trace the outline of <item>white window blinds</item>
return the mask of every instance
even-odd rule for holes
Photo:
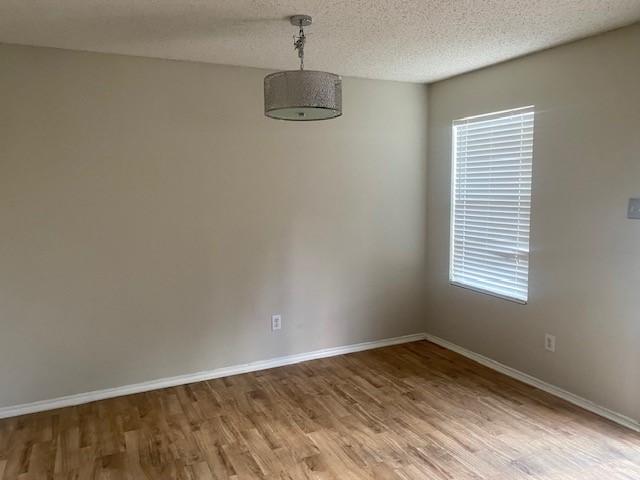
[[[453,127],[452,211],[450,261],[450,282],[455,284],[525,303],[528,297],[529,240],[534,123],[534,106],[456,120]]]

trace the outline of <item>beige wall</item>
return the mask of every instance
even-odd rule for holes
[[[337,120],[309,124],[276,122],[262,116],[262,70],[0,45],[0,407],[323,348],[420,332],[424,329],[425,197],[427,90],[423,85],[344,79],[344,116]],[[283,313],[283,330],[275,335],[270,330],[270,314]]]
[[[636,419],[640,417],[640,222],[626,219],[627,198],[640,195],[640,24],[431,85],[429,91],[429,147],[427,216],[429,311],[426,329],[433,334],[528,373]],[[531,104],[536,106],[534,151],[530,283],[530,303],[524,306],[448,285],[448,265],[451,121],[461,117]],[[545,352],[543,345],[545,331],[557,335],[557,353]]]

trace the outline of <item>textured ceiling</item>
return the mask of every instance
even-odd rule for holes
[[[291,14],[305,13],[314,16],[314,24],[307,29],[306,68],[332,71],[344,75],[407,81],[430,82],[640,20],[640,0],[282,0],[0,0],[0,42],[56,47],[72,49],[281,69],[296,68],[297,62],[292,47],[292,36],[295,30],[285,19]]]

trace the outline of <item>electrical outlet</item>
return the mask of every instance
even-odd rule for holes
[[[276,314],[271,316],[271,325],[272,331],[280,330],[282,327],[282,317],[280,314]]]
[[[627,217],[630,219],[640,219],[640,198],[631,198],[629,201],[628,209],[628,213]]]
[[[555,352],[556,346],[556,338],[555,336],[550,334],[546,334],[545,337],[545,349],[551,352]]]

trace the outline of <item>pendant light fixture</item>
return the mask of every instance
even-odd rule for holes
[[[304,70],[304,50],[306,39],[303,28],[312,24],[312,18],[307,15],[296,15],[289,18],[294,26],[300,27],[298,37],[294,37],[294,46],[300,60],[300,70],[281,71],[266,76],[264,80],[264,93],[265,115],[270,118],[293,121],[307,121],[331,119],[340,116],[342,112],[342,81],[340,76],[332,73],[320,71]]]

